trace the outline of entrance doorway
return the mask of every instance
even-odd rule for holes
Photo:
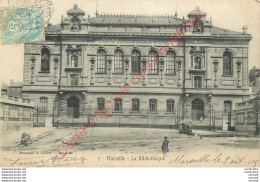
[[[203,101],[199,99],[196,99],[192,101],[192,120],[198,121],[201,120],[201,116],[203,120],[204,118],[204,105]]]
[[[78,118],[79,116],[79,99],[77,97],[73,96],[69,98],[67,102],[67,106],[68,110],[67,113],[69,118]]]

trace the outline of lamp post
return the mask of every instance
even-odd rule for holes
[[[259,135],[259,126],[258,119],[258,115],[260,111],[260,99],[258,94],[254,100],[254,111],[256,119],[256,135]]]
[[[237,66],[237,70],[238,78],[237,87],[241,87],[241,83],[240,78],[241,66],[242,62],[243,61],[239,60],[236,62]]]
[[[214,78],[214,87],[218,87],[217,80],[217,75],[218,67],[218,63],[219,63],[217,59],[216,58],[213,62],[214,66],[215,80]]]

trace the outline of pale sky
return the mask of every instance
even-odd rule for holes
[[[248,33],[252,34],[253,38],[250,43],[249,52],[249,70],[254,66],[260,67],[260,34],[259,36],[260,28],[260,4],[255,0],[98,0],[98,12],[101,14],[127,14],[160,15],[174,15],[177,3],[178,17],[182,18],[184,15],[187,19],[187,14],[199,5],[201,10],[207,13],[206,19],[212,18],[213,27],[215,26],[231,30],[242,32],[242,25],[248,25]],[[15,45],[0,45],[0,79],[8,83],[12,78],[16,81],[23,81],[24,44],[17,44]],[[61,19],[62,13],[66,18],[66,11],[72,8],[74,4],[78,4],[78,7],[84,11],[86,15],[95,16],[97,0],[52,0],[54,12],[50,20],[50,24],[59,24]],[[0,6],[8,7],[7,0],[0,0]],[[19,0],[10,0],[15,1],[19,2]],[[33,0],[26,0],[31,1]]]

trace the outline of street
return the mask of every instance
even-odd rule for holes
[[[87,133],[83,136],[74,138],[76,142],[69,152],[86,151],[120,152],[128,154],[141,153],[146,154],[157,153],[161,153],[161,146],[163,141],[163,137],[167,135],[169,142],[169,149],[170,153],[180,153],[193,150],[195,152],[204,151],[210,151],[214,152],[246,149],[247,150],[254,150],[260,148],[260,139],[256,136],[249,137],[241,136],[235,136],[225,133],[229,132],[194,130],[195,135],[191,136],[183,134],[179,134],[176,129],[165,129],[143,128],[119,128],[115,127],[111,128],[96,127],[92,128],[86,128]],[[22,131],[7,135],[2,137],[2,142],[1,149],[5,151],[10,150],[20,152],[40,151],[44,153],[57,153],[57,147],[61,144],[66,145],[66,141],[70,140],[73,141],[71,138],[79,128],[75,127],[71,127],[69,128],[52,128],[48,129],[44,128],[33,128],[27,131],[25,131],[31,135],[33,142],[30,146],[21,146],[20,143],[21,135]]]

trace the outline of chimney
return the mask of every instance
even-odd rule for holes
[[[243,34],[247,34],[248,27],[249,26],[245,25],[242,27],[243,33]]]

